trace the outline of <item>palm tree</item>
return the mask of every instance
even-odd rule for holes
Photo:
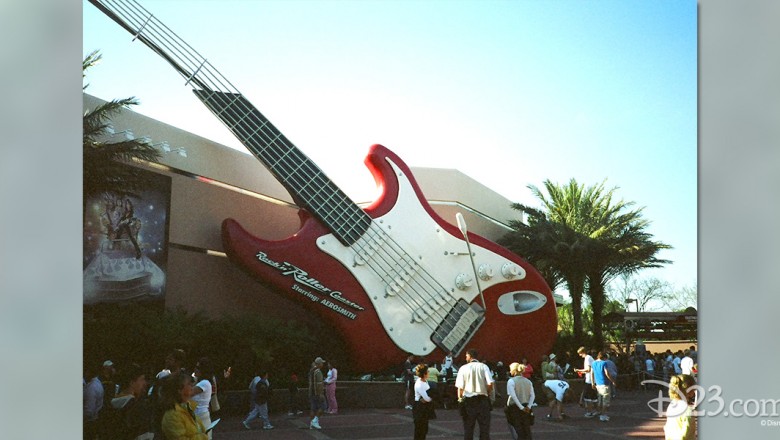
[[[629,273],[645,267],[656,267],[669,261],[655,258],[657,251],[670,247],[660,242],[653,242],[645,229],[649,222],[641,218],[641,209],[625,212],[633,203],[612,200],[617,188],[605,189],[604,182],[589,188],[579,184],[573,178],[566,185],[560,186],[548,180],[543,181],[548,196],[535,186],[529,184],[529,189],[541,201],[542,209],[514,203],[512,207],[527,214],[529,222],[514,221],[509,223],[514,229],[501,242],[510,249],[526,257],[532,264],[540,266],[542,271],[552,274],[549,280],[552,289],[565,282],[572,299],[573,330],[576,343],[583,343],[582,315],[582,295],[587,291],[593,307],[594,334],[597,344],[601,343],[602,337],[601,326],[604,303],[604,285],[619,273]]]
[[[638,211],[636,218],[623,224],[618,220],[612,233],[596,241],[588,274],[588,293],[591,299],[593,310],[593,325],[595,342],[600,348],[603,344],[602,322],[606,292],[606,284],[619,275],[632,274],[643,268],[655,268],[672,262],[670,260],[660,259],[656,256],[660,250],[672,247],[661,242],[653,241],[651,235],[644,230],[650,223],[638,217]]]
[[[514,252],[525,257],[543,276],[552,290],[565,284],[572,299],[573,334],[575,341],[582,341],[582,296],[585,289],[586,271],[580,262],[584,260],[585,240],[572,228],[562,223],[551,220],[545,212],[525,205],[513,204],[513,208],[523,211],[527,216],[527,222],[513,220],[509,222],[514,231],[508,234],[498,242]]]
[[[126,165],[135,161],[157,161],[162,155],[147,141],[141,139],[123,140],[116,142],[105,141],[112,135],[111,117],[123,109],[140,102],[134,97],[124,99],[112,100],[85,112],[83,118],[83,182],[84,202],[91,197],[112,194],[118,196],[137,196],[136,191],[143,187],[143,180],[136,167]],[[93,51],[83,61],[83,77],[86,77],[86,70],[98,63],[102,57],[97,51]],[[88,83],[83,88],[88,88]]]

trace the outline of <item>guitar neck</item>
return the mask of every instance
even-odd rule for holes
[[[171,64],[193,89],[194,93],[224,124],[255,157],[259,159],[290,193],[299,205],[308,210],[326,226],[345,245],[351,245],[365,233],[371,222],[371,218],[325,175],[318,166],[305,155],[274,126],[220,73],[204,58],[173,32],[133,0],[88,0],[96,7]]]

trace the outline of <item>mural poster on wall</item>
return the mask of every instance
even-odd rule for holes
[[[166,271],[171,182],[170,177],[143,170],[138,170],[149,175],[145,179],[146,187],[136,192],[138,197],[107,195],[91,198],[85,201],[83,257],[84,261],[83,298],[85,304],[164,299],[166,280]]]

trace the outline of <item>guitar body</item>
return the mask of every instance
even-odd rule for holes
[[[440,218],[428,204],[408,168],[398,157],[383,146],[374,145],[365,161],[382,191],[381,196],[365,211],[390,238],[393,246],[400,246],[419,263],[419,267],[438,282],[438,286],[426,288],[435,292],[435,296],[425,297],[413,287],[425,284],[414,273],[407,277],[408,291],[379,276],[362,262],[359,242],[348,247],[339,243],[321,222],[302,211],[302,225],[298,233],[284,240],[270,241],[255,237],[232,219],[224,220],[222,228],[223,244],[230,259],[246,271],[285,296],[301,303],[341,333],[352,355],[351,361],[357,371],[378,371],[398,364],[408,352],[434,360],[444,358],[445,350],[431,336],[435,323],[455,301],[465,304],[481,303],[477,281],[482,288],[485,301],[484,320],[465,344],[454,351],[456,356],[464,348],[477,347],[483,360],[517,362],[522,355],[534,361],[551,348],[557,332],[557,314],[550,289],[539,273],[527,262],[504,248],[476,234],[468,234],[475,266],[471,263],[466,242],[458,228]],[[426,308],[430,314],[421,317],[415,313]],[[479,268],[480,276],[474,274],[474,266]]]

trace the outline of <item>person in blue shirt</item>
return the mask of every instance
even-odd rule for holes
[[[596,391],[598,396],[597,405],[597,410],[600,415],[600,421],[604,422],[609,421],[609,416],[607,413],[611,398],[611,393],[610,384],[614,383],[614,379],[610,374],[607,367],[606,358],[603,352],[597,353],[597,360],[593,362],[591,370],[592,378],[592,386]]]
[[[613,360],[615,353],[605,353],[605,361],[608,373],[612,379],[610,384],[611,398],[615,398],[616,394],[616,381],[618,377],[618,370],[617,366]]]

